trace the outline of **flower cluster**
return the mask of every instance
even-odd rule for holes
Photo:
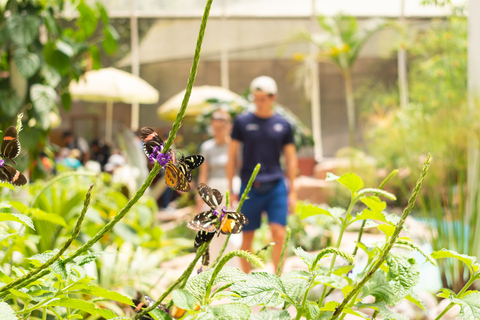
[[[167,154],[161,153],[162,148],[163,150],[163,145],[162,143],[160,147],[156,146],[154,147],[152,152],[149,156],[149,162],[153,164],[155,160],[163,167],[165,167],[170,160],[171,162],[171,156],[170,152],[165,153]]]
[[[220,223],[222,221],[226,213],[227,208],[224,205],[221,210],[222,213],[220,214],[220,213],[217,209],[214,209],[212,212],[212,214],[216,217],[220,216],[219,219]]]

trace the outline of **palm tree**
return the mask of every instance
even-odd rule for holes
[[[305,33],[301,35],[303,39],[319,47],[318,60],[330,63],[337,67],[343,78],[345,83],[345,92],[347,107],[347,112],[349,131],[349,145],[355,148],[355,118],[355,106],[352,82],[352,72],[353,66],[359,55],[360,51],[369,38],[376,32],[383,28],[387,25],[385,21],[380,19],[373,19],[368,21],[360,28],[356,18],[349,16],[338,15],[331,17],[327,17],[321,16],[317,17],[317,21],[326,33],[321,35],[315,34]]]

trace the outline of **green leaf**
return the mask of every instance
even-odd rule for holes
[[[18,233],[12,233],[8,234],[0,234],[0,242],[1,242],[7,239],[12,236],[16,235]]]
[[[456,297],[456,293],[453,291],[447,288],[442,288],[438,294],[436,295],[439,297],[445,298],[448,299],[451,297]]]
[[[106,53],[110,55],[114,53],[116,51],[118,42],[119,36],[117,32],[113,26],[109,24],[104,29],[104,33],[105,37],[102,43],[102,45]]]
[[[57,50],[56,44],[52,42],[48,42],[48,43],[44,45],[44,49],[43,51],[45,60],[48,64],[52,66],[60,72],[60,74],[65,75],[68,73],[71,63],[70,58],[59,50]]]
[[[197,301],[202,301],[205,294],[207,286],[211,278],[214,269],[210,269],[188,279],[185,289],[191,293],[195,297]],[[221,269],[221,270],[215,279],[213,285],[215,285],[222,282],[229,283],[244,281],[247,279],[247,275],[242,271],[240,269],[227,266]]]
[[[385,275],[381,270],[377,270],[370,280],[368,280],[366,284],[362,287],[362,292],[361,299],[363,300],[366,296],[370,295],[375,297],[376,301],[386,301],[388,305],[389,303],[394,300],[394,295],[393,288],[389,284],[386,279]]]
[[[54,88],[58,86],[61,80],[61,76],[59,72],[53,67],[48,64],[43,64],[40,72],[45,81],[50,87]]]
[[[95,70],[100,69],[101,67],[101,59],[100,52],[97,45],[92,45],[89,47],[89,51],[92,62],[92,69]]]
[[[378,226],[377,229],[383,232],[388,238],[392,236],[394,233],[396,227],[388,224],[382,224]]]
[[[180,308],[182,309],[189,310],[194,310],[195,306],[195,299],[187,290],[179,289],[175,289],[171,294],[173,300],[175,305]]]
[[[306,302],[306,310],[308,313],[310,317],[308,318],[313,319],[317,319],[320,314],[320,309],[318,305],[315,302],[308,300]]]
[[[82,289],[83,292],[96,296],[101,297],[123,303],[131,306],[135,306],[131,299],[117,292],[108,290],[94,285],[92,284],[88,284],[86,288]]]
[[[82,255],[75,258],[74,259],[75,262],[80,266],[82,266],[95,260],[99,257],[109,253],[103,252],[94,252],[86,255]]]
[[[18,70],[23,77],[27,79],[31,78],[39,70],[41,63],[40,58],[35,53],[29,52],[26,48],[21,48],[15,50],[13,57]]]
[[[381,302],[377,302],[368,304],[359,304],[357,305],[359,309],[367,308],[371,308],[375,310],[378,310],[380,316],[385,320],[410,320],[405,315],[399,314],[392,311],[387,308],[385,302],[383,301],[379,301]]]
[[[411,240],[411,239],[403,237],[396,240],[395,244],[404,245],[409,247],[412,249],[417,251],[421,254],[431,263],[435,266],[437,266],[437,264],[435,260],[428,254]]]
[[[66,42],[61,40],[57,40],[55,44],[58,51],[62,53],[66,56],[70,58],[74,56],[75,53],[73,48],[70,44]]]
[[[285,289],[286,295],[292,300],[298,303],[301,303],[301,300],[308,286],[309,282],[310,273],[306,271],[300,270],[296,270],[288,272],[282,274],[281,279],[283,285]]]
[[[284,302],[282,297],[285,293],[285,289],[279,278],[275,275],[264,272],[254,272],[247,275],[247,281],[238,283],[234,283],[231,287],[231,291],[236,293],[239,297],[232,297],[233,300],[244,303],[250,306],[261,305],[269,307],[277,306]]]
[[[419,269],[414,258],[409,253],[391,253],[386,257],[386,262],[389,267],[389,270],[387,276],[387,280],[394,291],[395,296],[394,303],[398,303],[404,298],[412,293],[414,288],[419,283]]]
[[[310,270],[313,263],[316,257],[316,256],[306,252],[302,247],[297,247],[299,248],[292,247],[293,252],[305,262]]]
[[[96,12],[85,3],[85,1],[82,1],[77,5],[77,9],[79,13],[79,16],[77,20],[77,23],[83,35],[83,40],[84,40],[91,36],[95,31],[97,27],[98,19]]]
[[[391,200],[396,200],[396,196],[394,195],[393,194],[381,189],[371,188],[366,188],[358,192],[358,195],[363,195],[368,193],[372,193],[376,194],[381,195]]]
[[[359,176],[354,173],[349,172],[351,173],[348,173],[344,174],[337,179],[336,180],[340,183],[346,187],[353,193],[354,193],[362,188],[364,184],[362,180]],[[326,179],[326,181],[330,181],[328,180]]]
[[[287,310],[264,310],[264,311],[257,313],[252,314],[250,318],[250,320],[289,320],[291,319],[290,315]]]
[[[438,251],[434,251],[431,255],[431,257],[435,259],[444,258],[453,258],[461,261],[466,264],[472,274],[474,264],[476,263],[477,259],[476,257],[457,253],[458,252],[451,250],[443,249]]]
[[[252,311],[250,307],[242,303],[231,303],[227,304],[218,305],[210,307],[215,319],[224,320],[246,320],[250,319],[250,314],[251,316]]]
[[[356,310],[352,310],[351,308],[347,307],[346,307],[342,310],[342,314],[343,313],[354,315],[358,317],[370,320],[372,318],[367,315],[363,313]],[[335,301],[331,301],[327,303],[319,310],[324,311],[334,312],[336,309],[340,304],[340,303]]]
[[[27,209],[26,214],[30,216],[36,221],[40,220],[49,222],[62,226],[66,228],[67,224],[63,217],[57,214],[53,213],[48,213],[40,209],[36,208],[31,208]]]
[[[14,310],[5,302],[0,302],[0,319],[5,320],[17,320],[18,318],[16,315]]]
[[[422,300],[414,293],[412,293],[404,298],[408,299],[407,300],[413,303],[424,311],[427,311],[427,308],[423,300]]]
[[[460,313],[460,318],[467,320],[473,320],[480,319],[480,291],[468,291],[466,296],[460,298],[451,298],[450,300],[455,303],[459,304],[461,308]]]
[[[0,202],[0,210],[3,209],[7,209],[5,208],[9,209],[13,207],[12,206],[11,204],[6,202],[2,202],[1,204]]]
[[[34,255],[29,258],[28,258],[34,266],[39,266],[45,263],[50,259],[56,255],[58,253],[59,249],[54,249],[53,251],[49,251]]]
[[[364,197],[360,197],[360,201],[366,205],[372,212],[377,213],[381,213],[386,207],[386,202],[382,201],[379,197],[375,196],[362,196]]]
[[[72,100],[71,94],[67,91],[66,91],[61,94],[61,103],[64,109],[68,111],[71,108]]]
[[[95,4],[99,13],[103,24],[105,25],[109,23],[109,17],[107,12],[105,8],[102,4],[102,3],[97,1]]]
[[[164,311],[157,308],[149,312],[149,315],[153,317],[154,320],[172,320],[172,318]]]
[[[10,39],[17,45],[23,47],[29,46],[37,36],[39,30],[40,22],[39,18],[35,15],[31,15],[13,14],[6,19],[6,27],[10,35]]]
[[[0,110],[2,114],[6,117],[10,117],[10,118],[15,116],[22,106],[22,101],[17,95],[14,90],[0,90],[0,101],[3,101],[0,104]],[[5,183],[1,183],[0,185],[11,189],[16,190],[11,184]]]
[[[30,93],[33,105],[37,114],[48,114],[56,105],[55,101],[57,96],[55,91],[52,87],[44,85],[38,84],[33,84],[30,90]]]
[[[109,310],[101,308],[96,307],[94,303],[83,300],[78,299],[66,298],[61,298],[59,299],[55,299],[44,306],[55,306],[71,308],[87,312],[93,315],[99,315],[107,319],[111,319],[117,317],[116,314]]]
[[[345,211],[343,208],[330,208],[324,209],[316,205],[308,204],[304,204],[298,207],[298,209],[300,212],[301,219],[303,219],[307,218],[311,216],[318,215],[320,214],[329,216],[334,219],[337,224],[340,224],[340,220]]]
[[[0,222],[3,221],[13,221],[21,223],[29,227],[34,230],[35,230],[35,228],[33,224],[33,221],[27,216],[23,214],[19,213],[6,213],[2,212],[1,214],[0,212]]]

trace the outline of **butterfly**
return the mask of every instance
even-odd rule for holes
[[[220,192],[216,189],[212,189],[207,184],[200,183],[197,188],[198,193],[207,205],[209,205],[212,210],[200,213],[190,222],[186,226],[192,229],[210,232],[214,232],[216,228],[215,224],[220,218],[218,217],[223,215],[217,211],[217,206],[221,204],[223,198]],[[242,213],[238,213],[234,211],[225,211],[218,230],[219,234],[236,234],[241,232],[244,224],[248,224],[248,220]],[[212,231],[212,226],[214,227],[213,231]],[[215,210],[217,214],[214,213]]]
[[[204,161],[204,157],[200,155],[183,156],[178,162],[178,168],[175,164],[176,160],[175,152],[169,150],[169,155],[173,159],[166,164],[165,173],[165,183],[172,189],[186,192],[190,190],[190,186],[189,184],[192,180],[191,170],[199,167]],[[152,128],[148,127],[142,127],[140,132],[145,154],[149,157],[155,157],[154,152],[155,147],[157,147],[159,153],[163,148],[164,142]]]
[[[153,153],[153,149],[157,146],[160,152],[164,144],[164,142],[160,137],[152,128],[148,127],[142,127],[140,130],[141,137],[143,144],[143,148],[145,153],[148,157]]]
[[[215,232],[199,231],[196,236],[194,242],[194,248],[197,249],[203,244],[211,240],[215,234]],[[204,253],[202,259],[202,265],[206,265],[205,266],[209,264],[210,255],[209,254],[209,249],[208,246]]]
[[[201,155],[194,155],[188,156],[186,157],[182,155],[181,159],[179,161],[179,165],[178,167],[190,183],[192,181],[192,177],[191,170],[197,168],[204,162],[205,158]]]
[[[14,159],[19,155],[21,148],[20,143],[18,139],[18,132],[14,126],[9,126],[5,131],[2,142],[0,151],[0,155],[3,159],[0,159],[0,181],[5,181],[10,183],[14,185],[21,186],[26,184],[27,180],[25,176],[13,167],[9,165],[5,164],[4,158],[7,159],[16,164]]]

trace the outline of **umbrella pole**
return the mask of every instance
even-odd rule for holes
[[[136,103],[132,103],[131,108],[131,123],[130,127],[133,132],[137,131],[139,126],[139,104],[135,102]]]
[[[112,143],[112,132],[113,112],[113,101],[107,101],[106,116],[106,120],[105,135],[106,133],[105,139],[107,144],[111,145]]]

